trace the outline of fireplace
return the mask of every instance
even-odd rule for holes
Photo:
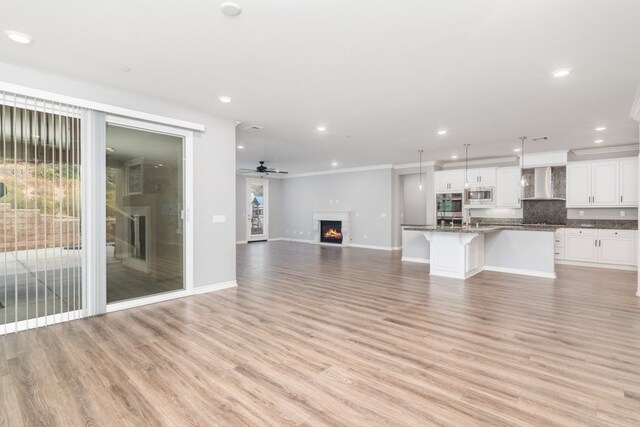
[[[327,243],[342,244],[343,240],[342,225],[342,221],[324,220],[320,220],[320,242]]]

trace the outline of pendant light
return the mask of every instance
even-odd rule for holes
[[[465,150],[465,180],[464,187],[465,189],[469,189],[470,187],[470,185],[468,181],[468,149],[470,145],[471,144],[464,144]]]
[[[524,175],[524,163],[525,145],[525,141],[527,138],[526,136],[522,136],[518,138],[521,140],[521,154],[520,159],[521,175],[520,184],[523,188],[524,187],[529,185]]]
[[[423,150],[421,149],[417,151],[419,152],[419,185],[418,187],[419,191],[423,191],[422,174],[422,156]]]

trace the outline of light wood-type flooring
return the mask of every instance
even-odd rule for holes
[[[299,243],[273,242],[238,245],[238,287],[110,314],[0,338],[0,424],[12,426],[217,425],[392,425],[517,426],[640,425],[640,299],[635,296],[636,272],[558,266],[558,280],[484,272],[466,281],[427,277],[428,265],[401,263],[397,252],[325,247]]]

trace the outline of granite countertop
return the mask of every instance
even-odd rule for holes
[[[563,228],[563,225],[499,225],[491,226],[485,225],[478,227],[473,225],[469,227],[434,226],[412,227],[407,227],[403,230],[412,231],[428,231],[454,233],[470,233],[481,234],[491,232],[504,230],[527,231],[554,232],[559,228]]]
[[[425,227],[428,225],[424,224],[401,224],[402,227]]]

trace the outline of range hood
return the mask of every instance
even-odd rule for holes
[[[553,187],[553,181],[552,168],[548,166],[546,167],[538,167],[534,168],[534,182],[528,185],[533,186],[534,196],[523,198],[523,200],[566,200],[562,197],[555,197]]]

